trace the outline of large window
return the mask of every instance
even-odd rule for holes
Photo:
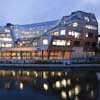
[[[37,41],[34,41],[33,44],[34,47],[38,45]]]
[[[0,41],[12,41],[12,38],[0,38]]]
[[[88,29],[97,30],[97,27],[92,25],[86,25],[85,27]]]
[[[66,40],[53,40],[52,45],[63,46],[67,45],[66,44]]]
[[[67,46],[70,46],[71,45],[70,41],[68,41],[66,42]]]
[[[53,40],[52,45],[59,46],[67,46],[65,45],[70,46],[71,44],[70,40],[66,41],[67,40]]]
[[[52,32],[51,35],[56,36],[60,35],[59,34],[59,32]]]
[[[12,44],[6,44],[5,47],[12,47]]]
[[[9,29],[5,29],[6,34],[7,33],[10,33],[10,30]]]
[[[73,27],[78,27],[78,23],[76,22],[74,22],[73,25]]]
[[[13,41],[10,33],[3,33],[1,34],[0,35],[0,44],[1,42],[0,48],[3,48],[8,47],[6,48],[11,47],[13,46]],[[9,32],[7,30],[4,31]]]
[[[68,34],[68,35],[73,36],[76,38],[80,38],[80,33],[78,32],[73,31],[69,31]]]
[[[44,39],[43,41],[43,45],[48,45],[48,39]]]
[[[87,32],[85,36],[86,36],[87,39],[88,37],[88,33]]]
[[[5,47],[9,48],[12,47],[12,44],[6,43],[0,43],[0,47],[6,48]]]
[[[100,42],[100,37],[98,37],[98,41]]]
[[[89,22],[90,21],[89,17],[86,16],[84,17],[85,21]]]
[[[66,30],[61,30],[60,33],[60,35],[66,35]]]

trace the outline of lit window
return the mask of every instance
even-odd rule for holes
[[[70,46],[70,41],[68,41],[67,44],[67,46]]]
[[[20,47],[21,46],[24,44],[20,43]]]
[[[5,29],[5,32],[10,33],[10,30],[9,29]]]
[[[51,35],[58,36],[59,34],[59,32],[55,32],[51,33]]]
[[[5,47],[12,47],[12,44],[6,44]]]
[[[3,45],[2,43],[2,47],[5,47],[4,43]]]
[[[43,40],[43,45],[48,45],[48,40],[46,39]]]
[[[80,33],[76,32],[75,32],[74,36],[75,34],[75,38],[79,38],[80,37]]]
[[[77,27],[78,25],[77,21],[76,23],[75,21],[73,24],[73,27]]]
[[[12,41],[12,39],[10,38],[0,38],[0,40],[5,41]]]
[[[87,22],[91,21],[88,19],[90,18],[85,16],[84,18]]]
[[[75,35],[73,31],[72,32],[72,36],[74,36]]]
[[[99,43],[100,41],[100,36],[98,39]]]
[[[79,38],[80,37],[80,33],[78,32],[70,31],[69,30],[68,35],[74,36],[75,38]]]
[[[85,27],[88,29],[97,30],[97,27],[96,27],[92,25],[86,25]]]
[[[52,43],[52,45],[57,45],[57,41],[55,39]]]
[[[86,37],[88,37],[88,33],[86,33]]]
[[[37,46],[39,44],[37,42],[33,42],[33,46]]]
[[[65,35],[66,34],[66,30],[61,30],[60,33],[60,35]]]
[[[68,35],[72,35],[72,32],[70,31],[69,30]]]
[[[60,40],[59,43],[59,45],[64,46],[65,46],[66,42],[65,40]]]
[[[66,44],[66,40],[54,40],[52,44],[54,45],[61,46],[65,46]]]

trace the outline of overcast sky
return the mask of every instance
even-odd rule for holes
[[[40,22],[52,20],[59,19],[63,16],[66,15],[70,14],[73,11],[80,10],[88,12],[94,13],[100,22],[100,0],[0,0],[0,26],[3,25],[5,25],[5,23],[10,22],[16,24],[27,24]]]

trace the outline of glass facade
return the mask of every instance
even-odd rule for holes
[[[12,37],[10,33],[2,33],[4,32],[0,33],[0,48],[9,48],[13,47],[13,41]]]
[[[35,50],[31,51],[32,50],[27,51],[23,50],[25,51],[12,51],[14,50],[7,52],[9,51],[6,51],[0,52],[0,60],[45,60],[52,59],[50,60],[55,59],[65,59],[70,57],[70,52],[65,51],[67,52],[64,52],[64,56],[62,51],[54,51],[56,50],[52,51],[39,51]]]
[[[13,25],[5,27],[3,32],[0,32],[0,46],[1,50],[0,51],[0,59],[4,59],[21,60],[39,60],[58,59],[68,59],[75,56],[77,57],[81,57],[86,54],[89,55],[93,56],[96,48],[97,42],[98,28],[98,24],[94,15],[90,13],[86,13],[81,11],[77,11],[68,16],[64,16],[61,20],[46,22],[36,24],[22,25]],[[14,41],[14,45],[13,43]]]

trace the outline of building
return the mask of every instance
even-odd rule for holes
[[[11,30],[11,29],[9,25],[10,24],[5,25],[7,26],[1,27],[0,32],[0,49],[5,48],[10,48],[14,47],[13,36],[11,33],[12,33]]]
[[[31,36],[28,32],[26,36],[25,34],[27,33],[19,35],[18,37],[23,37],[19,39],[17,37],[16,39],[16,44],[15,48],[7,49],[6,50],[2,49],[1,54],[2,57],[0,58],[7,59],[13,59],[34,60],[39,60],[58,59],[63,59],[78,58],[95,56],[95,50],[97,45],[98,39],[98,23],[94,14],[80,11],[75,11],[77,12],[73,12],[68,16],[63,16],[61,20],[57,21],[56,25],[48,27],[46,31],[42,31],[42,33],[36,34],[38,33],[34,34],[32,32]],[[4,55],[9,55],[9,57],[8,58]],[[26,26],[23,28],[27,29]],[[37,30],[39,29],[41,28],[37,28]],[[48,26],[47,24],[46,26]],[[17,31],[19,31],[18,29]],[[18,36],[14,36],[16,37]]]
[[[59,21],[60,20],[56,20],[52,21],[44,22],[32,24],[20,25],[15,25],[14,27],[14,31],[13,31],[16,37],[16,39],[24,39],[30,38],[34,37],[32,38],[40,36],[44,33],[49,29],[55,26],[56,26],[56,25]]]
[[[49,37],[52,39],[48,42],[49,44],[49,46],[47,50],[51,51],[50,52],[50,59],[63,59],[70,58],[83,57],[94,56],[95,54],[95,49],[97,45],[98,39],[98,23],[94,14],[84,12],[80,11],[75,12],[71,13],[72,14],[68,16],[64,16],[61,20],[58,25],[47,32],[47,37]],[[47,41],[46,38],[45,41]]]
[[[33,45],[31,45],[33,39],[37,38],[43,35],[43,33],[44,33],[49,29],[50,29],[55,26],[56,26],[56,25],[59,21],[60,20],[56,20],[52,21],[44,22],[32,24],[20,25],[14,25],[13,33],[15,38],[16,39],[14,39],[17,46],[20,47],[18,46],[22,45],[27,47],[28,46],[28,47]],[[27,43],[28,45],[26,45]]]

